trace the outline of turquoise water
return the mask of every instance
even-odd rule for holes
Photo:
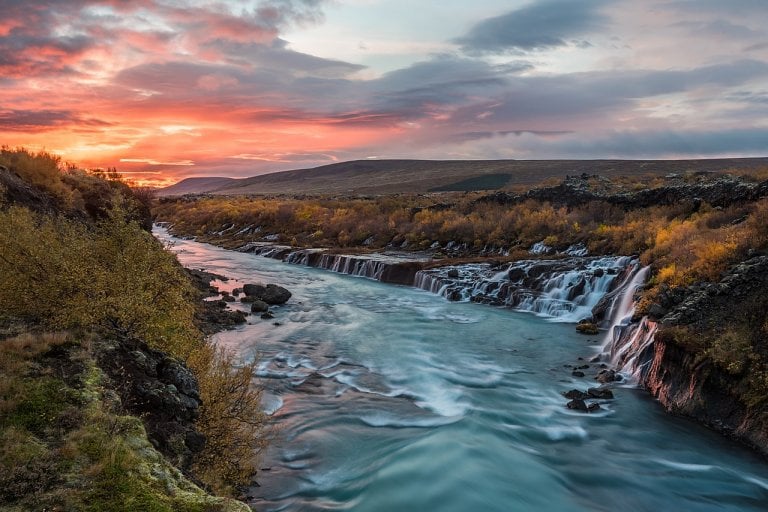
[[[426,292],[303,267],[187,241],[176,241],[175,249],[184,265],[216,272],[233,278],[220,286],[227,290],[246,282],[273,282],[288,287],[294,295],[287,305],[276,308],[274,321],[250,317],[246,326],[216,335],[216,340],[247,359],[258,357],[265,404],[282,433],[263,456],[257,485],[249,491],[258,510],[453,511],[768,511],[768,464],[745,449],[686,420],[666,415],[646,393],[626,386],[615,390],[616,400],[601,402],[602,411],[588,415],[568,411],[561,391],[592,386],[595,367],[585,370],[586,378],[574,378],[568,365],[582,364],[596,353],[599,339],[576,335],[572,325],[551,323],[532,315],[470,303],[452,303]]]

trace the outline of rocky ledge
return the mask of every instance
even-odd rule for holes
[[[610,188],[610,182],[600,176],[584,174],[576,176],[569,176],[556,186],[533,189],[523,194],[517,195],[499,192],[479,198],[477,202],[495,203],[509,205],[521,203],[531,199],[569,207],[579,206],[595,201],[600,201],[630,209],[661,205],[669,205],[687,201],[697,205],[705,202],[714,207],[722,207],[755,200],[768,195],[768,181],[753,183],[736,176],[702,173],[694,183],[684,182],[679,175],[668,175],[666,184],[659,187],[627,192],[604,190],[594,186],[594,182],[604,182],[605,188]]]
[[[718,283],[701,283],[686,289],[665,290],[650,310],[661,324],[651,346],[649,368],[641,382],[668,411],[693,418],[724,434],[739,440],[768,456],[768,322],[764,313],[768,310],[768,256],[758,256],[736,265]]]
[[[194,455],[202,450],[205,444],[205,437],[194,427],[194,420],[198,417],[201,404],[198,381],[185,364],[172,358],[163,352],[149,348],[144,342],[136,339],[123,339],[115,341],[102,342],[103,346],[97,353],[98,364],[111,380],[111,386],[119,395],[123,406],[129,413],[142,418],[149,438],[154,447],[181,469],[188,469]]]

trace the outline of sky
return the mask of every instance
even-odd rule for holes
[[[160,185],[195,176],[245,176],[366,158],[486,159],[747,157],[768,155],[768,0],[263,0],[241,1],[175,0],[0,0],[0,145],[52,152],[82,167],[114,167],[138,183]]]

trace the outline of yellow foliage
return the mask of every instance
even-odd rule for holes
[[[165,250],[156,239],[133,222],[127,222],[117,199],[116,206],[103,221],[92,228],[72,220],[35,214],[24,208],[14,206],[0,213],[0,316],[22,318],[31,323],[54,329],[85,329],[136,337],[187,362],[200,381],[203,410],[199,425],[200,430],[214,441],[196,465],[204,482],[220,490],[245,483],[255,471],[254,450],[263,447],[264,416],[260,413],[260,391],[252,385],[253,366],[236,368],[231,358],[216,353],[193,324],[195,293],[173,254]]]

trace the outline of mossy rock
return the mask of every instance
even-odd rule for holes
[[[599,333],[599,329],[597,325],[593,323],[589,322],[584,322],[576,325],[576,331],[582,334],[587,335],[595,335]]]

